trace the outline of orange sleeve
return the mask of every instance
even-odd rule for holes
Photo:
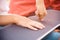
[[[45,0],[45,4],[47,9],[49,6],[53,8],[52,9],[56,10],[60,10],[60,0]]]
[[[44,0],[46,8],[48,8],[50,5],[50,0]]]
[[[56,10],[60,10],[60,0],[54,0],[52,1],[53,0],[49,1],[51,2],[51,7]]]
[[[28,16],[29,15],[36,10],[35,1],[36,0],[11,0],[10,4],[10,8],[9,12],[13,14],[16,14],[24,16]]]

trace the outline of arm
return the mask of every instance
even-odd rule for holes
[[[5,25],[9,24],[14,23],[14,17],[11,15],[0,15],[0,25]]]
[[[47,12],[44,4],[44,0],[36,0],[36,5],[37,9],[36,14],[39,18],[41,20],[46,16]]]
[[[34,30],[43,29],[44,28],[43,24],[40,23],[32,20],[23,16],[15,15],[0,15],[0,25],[5,25],[15,23],[15,24],[20,26],[20,24],[23,28],[24,27]]]

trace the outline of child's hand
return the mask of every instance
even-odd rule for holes
[[[39,17],[37,18],[41,21],[43,21],[44,18],[47,14],[47,12],[41,12],[38,10],[36,12],[35,10],[35,14]]]
[[[15,21],[17,25],[21,25],[21,26],[34,30],[42,29],[46,27],[42,24],[38,22],[32,20],[28,18],[21,16],[15,16]]]
[[[42,19],[46,16],[47,12],[45,7],[44,0],[36,0],[36,7],[37,9],[35,13],[36,13],[36,14],[39,18],[39,20],[44,20]]]

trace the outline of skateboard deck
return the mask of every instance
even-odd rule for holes
[[[44,18],[44,22],[43,20],[41,23],[45,25],[45,28],[41,30],[35,31],[28,29],[20,27],[17,27],[17,25],[7,25],[10,26],[6,28],[1,30],[1,35],[3,40],[39,40],[43,38],[55,29],[59,26],[60,26],[60,11],[53,10],[49,10],[46,12],[48,12],[47,16]],[[37,16],[30,16],[29,18],[36,21],[41,22],[39,21],[37,17]]]

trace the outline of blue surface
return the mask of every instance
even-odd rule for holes
[[[53,32],[51,33],[41,40],[58,40],[60,37],[60,33],[56,32]]]

